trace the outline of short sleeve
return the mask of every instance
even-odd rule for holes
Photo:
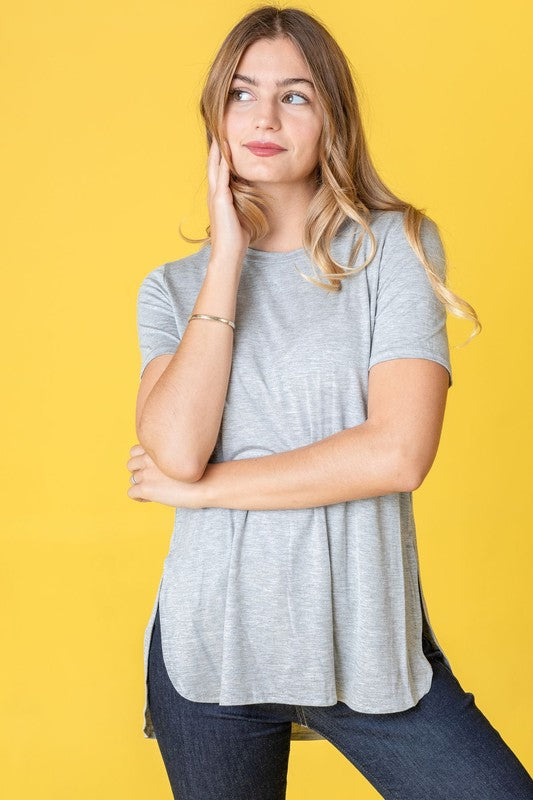
[[[174,309],[165,279],[164,269],[165,264],[151,271],[144,279],[139,288],[137,298],[137,327],[139,347],[141,356],[140,379],[145,368],[152,359],[159,355],[176,353],[180,340]]]
[[[369,369],[377,363],[397,358],[426,358],[440,363],[449,371],[449,388],[453,382],[446,323],[446,308],[436,295],[423,265],[409,243],[403,227],[403,214],[400,213],[387,232],[381,255],[369,365]],[[442,281],[446,278],[446,267],[444,251],[436,223],[424,216],[421,227],[421,239],[424,250]]]

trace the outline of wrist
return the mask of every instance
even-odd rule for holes
[[[210,283],[214,283],[223,282],[227,285],[228,280],[233,282],[238,289],[241,276],[242,268],[243,264],[242,260],[233,258],[224,260],[219,257],[212,257],[209,261],[207,266],[205,279]]]

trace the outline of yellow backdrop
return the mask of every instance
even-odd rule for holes
[[[71,2],[19,0],[4,7],[1,38],[3,171],[2,248],[3,433],[2,708],[2,781],[6,797],[69,800],[171,798],[171,792],[156,742],[142,737],[143,684],[142,639],[171,535],[173,509],[129,499],[128,451],[136,441],[134,414],[140,359],[136,341],[135,298],[141,279],[156,266],[194,251],[177,233],[180,219],[188,236],[203,236],[207,223],[204,137],[197,105],[206,67],[228,30],[253,5],[242,2]],[[531,303],[533,279],[529,233],[531,222],[531,106],[527,92],[532,70],[526,48],[532,6],[523,2],[433,2],[327,3],[298,6],[324,19],[354,65],[372,154],[383,178],[396,193],[424,209],[438,222],[449,255],[449,286],[474,305],[485,328],[470,346],[455,349],[471,332],[471,324],[448,317],[454,376],[439,452],[431,473],[414,496],[422,577],[431,620],[460,680],[530,772],[533,766],[531,686]],[[375,798],[378,793],[329,742],[293,742],[290,763],[288,800]]]

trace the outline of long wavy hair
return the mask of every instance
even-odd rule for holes
[[[234,172],[229,148],[224,141],[223,120],[232,77],[246,48],[259,39],[274,40],[288,36],[298,48],[311,74],[325,117],[319,145],[319,158],[314,175],[316,189],[304,223],[303,245],[311,261],[328,281],[324,282],[300,273],[307,280],[328,291],[340,291],[342,279],[365,268],[374,258],[377,247],[369,222],[372,210],[402,210],[406,238],[423,265],[436,295],[454,316],[473,320],[476,326],[464,345],[481,331],[481,324],[473,307],[446,286],[446,256],[442,242],[442,250],[428,257],[421,240],[421,228],[424,218],[436,227],[434,222],[424,211],[397,197],[380,179],[369,154],[349,61],[325,25],[309,14],[297,8],[279,8],[274,5],[263,5],[245,14],[226,36],[208,70],[200,102],[200,111],[206,128],[208,153],[214,136],[230,167],[230,185],[237,214],[242,225],[251,234],[251,241],[259,240],[270,232],[265,210],[269,209],[268,194]],[[348,217],[364,229],[354,241],[347,267],[333,260],[330,250],[331,241]],[[368,258],[360,267],[351,268],[361,248],[365,233],[373,244]],[[187,242],[207,244],[210,240],[210,225],[206,227],[207,238],[191,239],[184,235],[180,226],[180,234]]]

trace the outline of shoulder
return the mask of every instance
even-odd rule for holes
[[[407,238],[404,217],[404,212],[400,210],[376,210],[371,212],[371,221],[370,226],[375,234],[383,240],[388,240],[390,244],[400,244],[409,243]],[[421,225],[421,237],[423,244],[427,243],[430,244],[436,240],[440,239],[438,227],[436,223],[428,216],[424,216]]]
[[[177,295],[178,293],[187,295],[189,291],[194,292],[198,292],[204,279],[209,259],[210,247],[209,243],[193,253],[178,259],[168,262],[164,265],[163,276],[170,293]]]
[[[166,264],[161,264],[149,271],[142,279],[137,292],[137,302],[148,301],[152,297],[156,297],[165,291],[165,280],[164,276]]]
[[[425,270],[421,259],[408,238],[406,230],[403,211],[377,211],[371,226],[377,241],[381,269],[391,270],[403,268],[404,275],[410,266],[413,271]],[[444,246],[438,226],[430,217],[424,215],[420,229],[420,239],[424,253],[433,265],[440,277],[444,279],[446,270]]]
[[[195,283],[200,275],[204,275],[208,260],[208,254],[204,246],[200,250],[183,257],[163,263],[150,270],[143,278],[138,290],[138,295],[160,294],[174,295],[180,287],[183,291],[192,278]]]

